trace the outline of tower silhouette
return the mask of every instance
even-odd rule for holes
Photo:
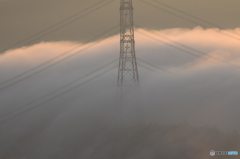
[[[125,86],[132,85],[139,82],[139,77],[138,73],[136,57],[135,52],[134,28],[133,23],[133,11],[132,0],[121,0],[120,3],[120,56],[119,60],[118,77],[118,86]]]
[[[144,119],[143,112],[140,105],[137,102],[140,95],[139,86],[139,79],[137,63],[135,51],[134,27],[133,22],[133,9],[132,0],[120,0],[120,52],[118,72],[118,88],[116,104],[116,113],[115,118],[118,120],[114,120],[119,124],[120,123],[124,124],[129,124],[133,123],[142,124],[144,123]]]

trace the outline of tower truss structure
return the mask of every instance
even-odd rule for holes
[[[132,85],[139,82],[139,78],[135,50],[134,30],[133,21],[133,11],[132,0],[120,0],[120,55],[119,59],[118,78],[118,86]]]

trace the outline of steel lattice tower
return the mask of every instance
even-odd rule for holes
[[[132,0],[120,0],[120,56],[119,60],[118,77],[118,86],[128,85],[132,85],[139,82],[139,77],[138,73],[136,57],[135,52],[134,28],[133,25],[133,11]]]

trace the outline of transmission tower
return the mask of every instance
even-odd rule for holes
[[[139,82],[139,77],[138,73],[136,57],[135,52],[134,28],[133,25],[133,11],[132,0],[120,0],[120,56],[119,60],[118,77],[118,86],[132,85]]]

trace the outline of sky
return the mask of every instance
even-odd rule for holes
[[[0,33],[1,37],[0,42],[1,43],[0,52],[2,53],[10,48],[34,44],[43,41],[60,41],[65,40],[87,42],[93,38],[99,34],[119,24],[119,0],[114,0],[110,1],[104,0],[97,1],[95,0],[43,0],[17,0],[7,0],[5,1],[0,1],[0,10],[1,28]],[[159,29],[178,28],[193,28],[197,26],[201,26],[207,28],[215,28],[215,27],[223,29],[234,29],[238,27],[240,23],[238,19],[240,2],[237,0],[209,0],[194,1],[190,0],[162,0],[158,2],[152,0],[143,2],[140,0],[134,0],[134,23],[140,27],[159,30]],[[53,27],[50,32],[44,36],[27,40],[22,45],[23,40],[45,30],[64,20],[67,25],[61,28]],[[108,37],[118,33],[117,31],[105,35],[99,38]],[[102,5],[106,6],[98,9],[95,8]],[[183,14],[183,12],[191,15],[191,16]],[[206,23],[206,21],[211,23],[212,24]],[[159,4],[160,2],[164,4]]]
[[[240,119],[239,96],[240,65],[239,46],[240,29],[237,19],[239,2],[235,0],[226,1],[220,0],[205,1],[175,0],[145,1],[138,0],[133,1],[134,7],[136,52],[140,79],[140,87],[135,91],[127,90],[119,101],[119,91],[117,87],[117,71],[119,51],[119,1],[114,1],[104,7],[86,15],[74,22],[46,35],[25,43],[21,41],[92,5],[99,5],[110,1],[83,0],[79,1],[54,0],[50,1],[8,0],[0,2],[0,19],[6,22],[0,24],[1,30],[0,83],[0,158],[6,159],[11,158],[34,159],[51,158],[132,158],[157,158],[161,157],[173,159],[177,157],[187,159],[211,158],[209,154],[210,150],[240,151],[239,123]],[[45,62],[55,58],[50,64]],[[43,62],[48,65],[39,67]],[[43,31],[33,38],[42,35]],[[140,117],[141,125],[137,124]],[[4,83],[12,79],[9,83]]]

